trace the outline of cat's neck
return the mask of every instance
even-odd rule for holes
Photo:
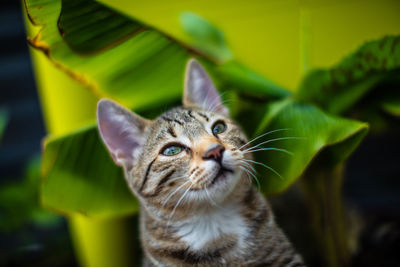
[[[193,216],[187,219],[175,224],[176,235],[179,236],[181,241],[184,241],[192,250],[199,250],[207,246],[213,246],[210,242],[221,239],[235,239],[239,247],[243,247],[244,241],[248,233],[248,227],[242,212],[242,207],[232,203],[227,203],[221,206],[216,207]]]

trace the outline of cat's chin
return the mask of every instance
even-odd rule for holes
[[[201,190],[206,191],[206,195],[208,195],[214,201],[218,203],[223,201],[228,196],[233,192],[240,178],[240,172],[228,169],[223,168],[212,180],[206,187]]]
[[[222,180],[230,178],[229,177],[229,175],[233,175],[234,173],[234,171],[230,169],[223,167],[221,167],[218,172],[212,180],[209,186],[212,186],[218,183]]]

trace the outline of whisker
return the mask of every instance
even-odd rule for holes
[[[186,184],[192,182],[189,180],[187,181],[181,185],[172,193],[171,193],[163,204],[162,207],[164,207],[171,197],[179,191],[182,187],[186,185]]]
[[[249,182],[252,183],[252,181],[250,176],[247,172],[243,172],[246,173],[247,177]]]
[[[240,168],[246,172],[246,173],[251,175],[255,180],[257,184],[259,191],[260,189],[260,184],[258,178],[251,172],[243,166],[240,166]]]
[[[169,219],[167,223],[167,227],[168,227],[170,219],[172,219],[173,216],[176,210],[176,209],[184,198],[186,194],[187,194],[194,184],[191,184],[188,188],[180,198],[174,207],[174,208],[170,216],[169,215]]]
[[[240,150],[247,145],[267,135],[272,134],[272,133],[281,131],[290,130],[290,128],[282,128],[280,129],[272,130],[266,133],[260,135],[247,142],[247,143],[243,145],[239,148]]]
[[[167,181],[167,183],[170,183],[174,181],[182,179],[188,176],[184,175],[183,176],[177,177],[174,178]]]
[[[211,104],[213,104],[209,109],[209,111],[214,113],[216,109],[220,106],[226,105],[225,104],[233,101],[232,99],[228,99],[223,101],[222,100],[219,104],[217,101],[213,101],[213,103]],[[226,93],[225,91],[221,96]]]
[[[252,147],[248,148],[242,151],[246,151],[259,147],[261,145],[276,141],[283,140],[291,140],[306,139],[302,137],[281,137],[279,138],[269,139],[269,140],[262,142]]]
[[[294,153],[285,149],[269,147],[267,148],[258,148],[256,149],[242,152],[243,154],[255,152],[260,151],[266,151],[270,150],[275,151],[283,152],[289,155],[293,156],[294,154]]]
[[[206,97],[204,102],[203,103],[202,108],[207,111],[208,112],[214,112],[215,108],[219,105],[223,103],[223,101],[222,100],[219,104],[216,98],[211,99],[212,102],[210,103],[208,103],[209,101],[209,92],[211,91],[207,91]],[[222,96],[228,92],[226,91],[220,94],[220,99],[222,99]],[[208,104],[209,107],[206,109],[205,109],[205,105]]]
[[[258,162],[256,161],[243,159],[243,160],[254,163],[255,164],[257,164],[262,166],[268,169],[274,173],[281,179],[283,180],[284,178],[275,170],[271,167],[267,165],[260,162]]]
[[[206,187],[204,187],[204,189],[208,197],[208,198],[212,204],[213,205],[217,207],[220,207],[212,198],[209,194],[209,193]]]
[[[245,164],[249,167],[250,167],[253,172],[256,173],[256,171],[254,167],[250,164],[242,159],[242,160],[239,161]]]

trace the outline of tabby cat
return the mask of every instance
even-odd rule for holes
[[[231,118],[208,74],[196,60],[192,59],[187,63],[183,101],[183,106],[174,108],[166,112],[153,121],[142,118],[112,101],[105,99],[99,100],[97,113],[99,131],[104,142],[116,164],[123,167],[128,185],[140,202],[141,207],[140,218],[141,243],[145,254],[144,266],[304,266],[302,260],[275,222],[269,204],[252,184],[245,170],[250,167],[250,153],[244,153],[248,140],[240,128]]]

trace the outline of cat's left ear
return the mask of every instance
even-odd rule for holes
[[[199,62],[194,59],[190,59],[187,64],[186,68],[185,79],[183,102],[184,106],[189,107],[194,107],[219,113],[225,116],[229,116],[229,112],[227,108],[222,104],[221,98],[209,75],[207,73],[205,69],[201,66]]]

